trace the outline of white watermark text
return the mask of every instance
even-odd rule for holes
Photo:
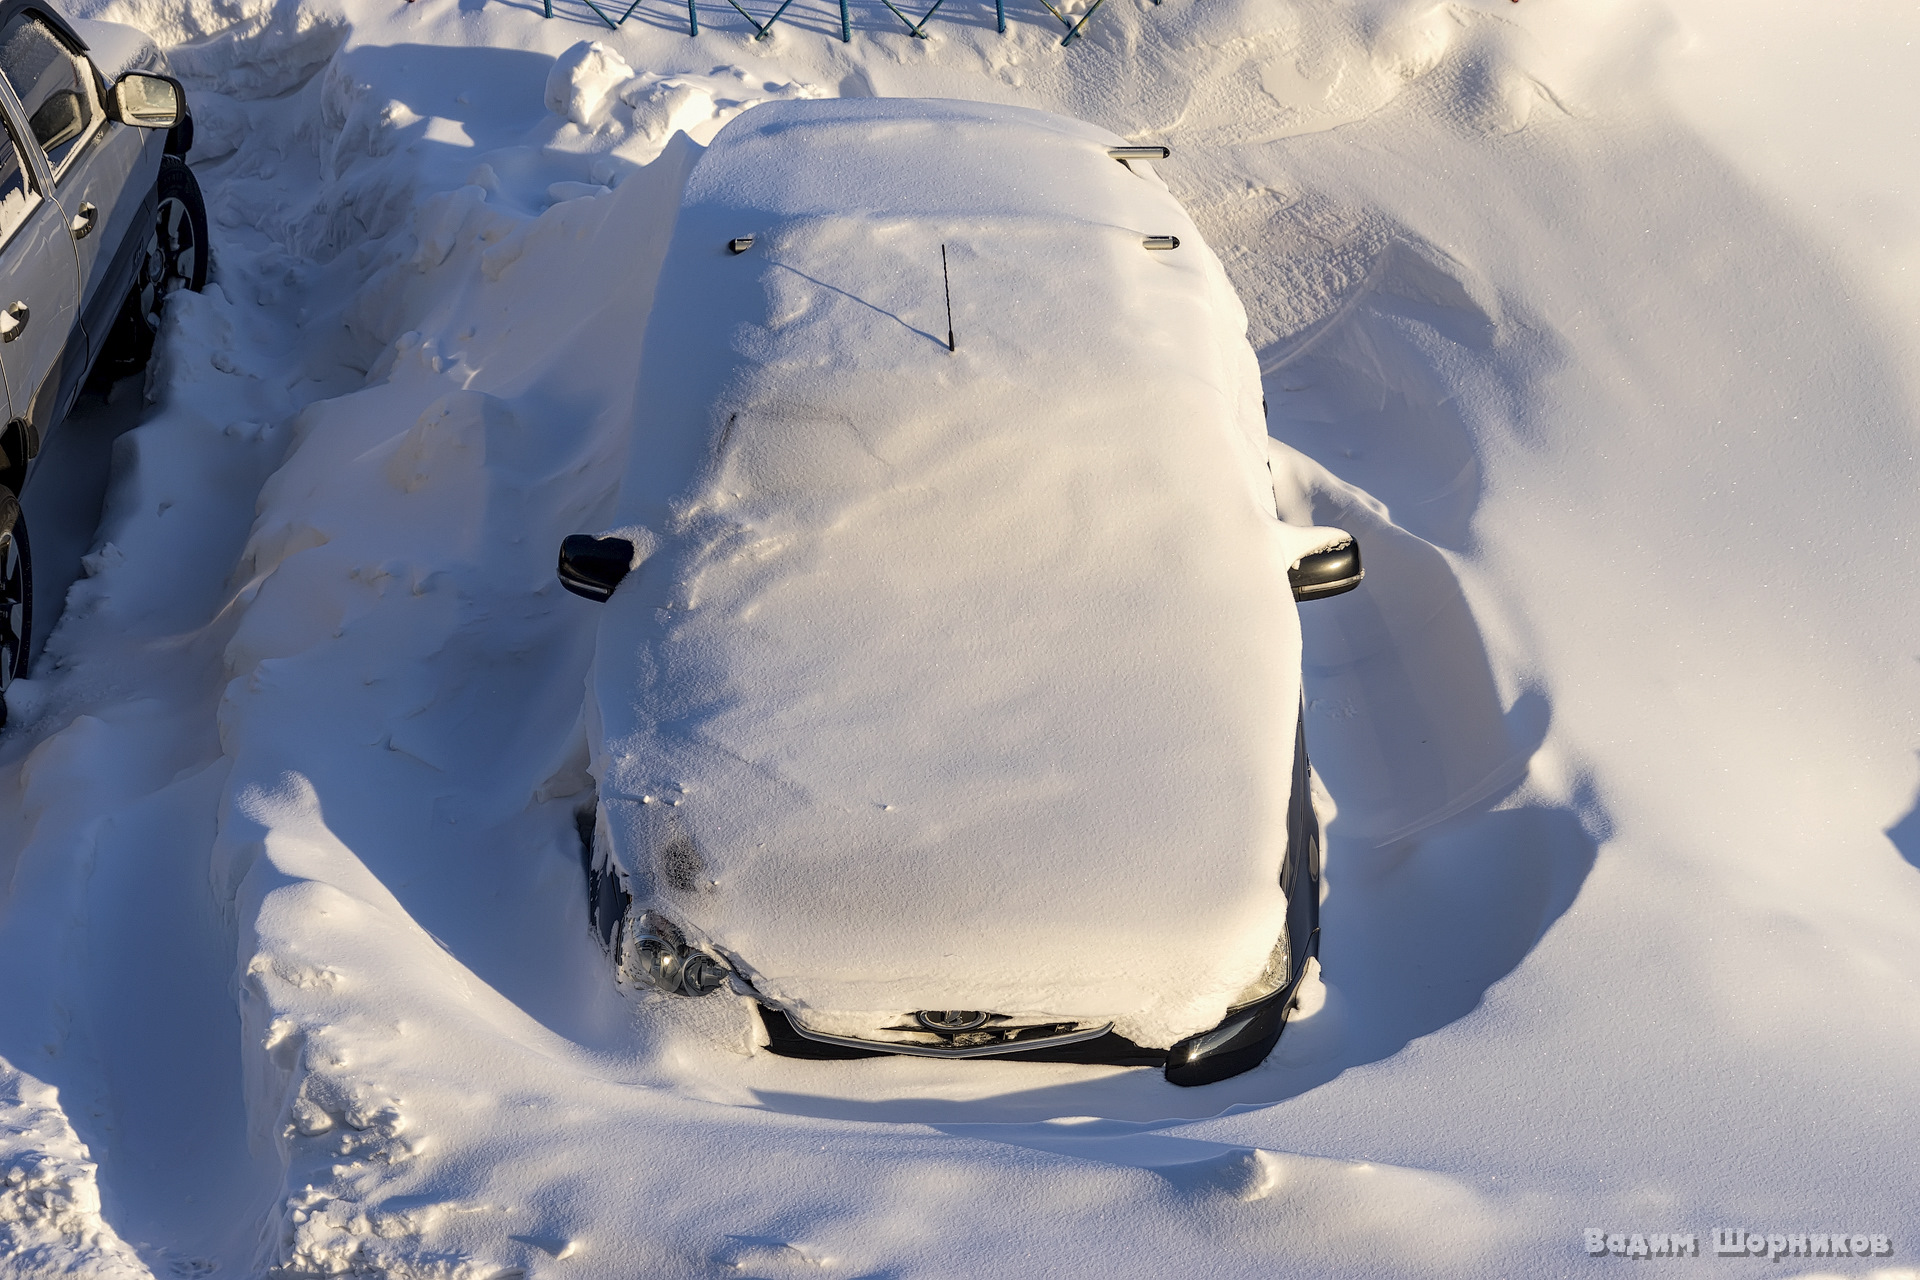
[[[1886,1257],[1895,1252],[1892,1240],[1888,1234],[1848,1232],[1765,1232],[1734,1228],[1721,1228],[1711,1231],[1711,1256],[1722,1257]],[[1610,1232],[1602,1228],[1588,1228],[1583,1232],[1586,1251],[1591,1257],[1670,1258],[1702,1256],[1702,1243],[1695,1232]]]

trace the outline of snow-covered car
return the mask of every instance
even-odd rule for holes
[[[1256,1066],[1275,1044],[1318,943],[1319,838],[1302,729],[1300,600],[1356,586],[1359,551],[1341,530],[1289,526],[1276,516],[1259,376],[1242,309],[1220,265],[1147,161],[1166,152],[1035,111],[961,102],[858,99],[769,103],[740,115],[691,166],[644,335],[635,426],[612,529],[565,540],[559,575],[574,592],[604,602],[589,697],[598,810],[588,869],[592,920],[624,976],[682,996],[731,991],[755,1006],[770,1051],[815,1059],[887,1054],[1160,1065],[1175,1084],[1203,1084]]]
[[[147,358],[166,294],[180,287],[198,289],[206,282],[206,218],[201,194],[184,159],[193,134],[184,91],[153,42],[132,27],[97,21],[69,21],[43,0],[0,0],[0,295],[0,367],[9,414],[0,441],[0,690],[27,670],[32,632],[31,559],[19,498],[48,434],[62,421],[88,375],[105,358],[129,373]]]

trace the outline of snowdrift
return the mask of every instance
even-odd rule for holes
[[[1772,140],[1693,131],[1663,87],[1691,66],[1670,33],[1716,8],[1599,4],[1108,5],[1066,54],[1038,24],[933,24],[930,41],[718,22],[696,40],[639,16],[613,34],[509,5],[111,2],[79,14],[145,24],[190,82],[217,236],[215,285],[173,307],[142,424],[119,441],[109,510],[42,665],[10,694],[0,885],[0,1273],[449,1277],[842,1274],[1588,1275],[1584,1230],[1886,1233],[1909,1266],[1916,962],[1915,736],[1911,312],[1882,278],[1897,258],[1752,157]],[[1368,547],[1368,583],[1302,617],[1308,738],[1331,799],[1321,994],[1262,1071],[1177,1097],[1152,1073],[1011,1064],[791,1063],[756,1056],[738,1008],[639,1001],[615,987],[586,927],[579,832],[592,783],[582,711],[597,621],[551,578],[559,537],[615,524],[651,286],[697,149],[750,102],[828,95],[942,97],[1043,107],[1176,152],[1159,170],[1246,301],[1284,515],[1352,528]],[[1755,1257],[1709,1264],[1729,1275],[1798,1271]],[[1868,135],[1826,116],[1834,150]],[[1781,19],[1813,47],[1830,29]]]

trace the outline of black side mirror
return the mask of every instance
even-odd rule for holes
[[[558,575],[563,586],[570,592],[596,602],[606,602],[631,568],[635,545],[627,539],[577,534],[564,538],[559,552]]]
[[[1357,542],[1349,541],[1334,548],[1302,557],[1297,567],[1290,570],[1288,576],[1295,601],[1317,600],[1351,591],[1360,584],[1364,574]]]

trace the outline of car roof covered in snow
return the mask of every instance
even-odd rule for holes
[[[88,44],[64,15],[43,0],[0,0],[0,29],[21,13],[33,13],[42,17],[81,50],[88,50]]]
[[[1283,918],[1279,886],[1301,646],[1285,570],[1302,549],[1273,513],[1257,370],[1239,305],[1218,263],[1162,182],[1107,155],[1121,140],[1089,125],[1021,109],[947,101],[835,100],[765,104],[737,118],[692,169],[646,335],[637,418],[620,519],[652,553],[604,614],[596,678],[604,757],[596,765],[616,848],[644,898],[746,966],[764,992],[818,1016],[939,1006],[1121,1018],[1123,1030],[1156,1044],[1210,1025],[1263,963]],[[1142,247],[1155,234],[1180,238],[1171,253]]]

